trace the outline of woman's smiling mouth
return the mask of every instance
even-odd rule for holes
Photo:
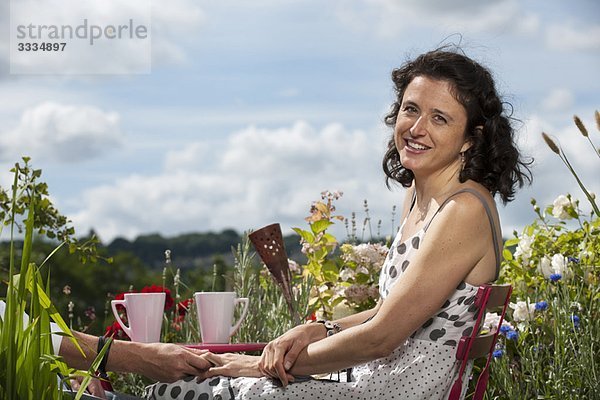
[[[406,143],[407,147],[412,150],[421,151],[427,150],[431,148],[412,140],[408,139],[407,138]]]

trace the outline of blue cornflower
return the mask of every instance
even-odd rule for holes
[[[574,314],[571,316],[571,320],[575,328],[579,328],[580,324],[580,317]]]
[[[562,277],[562,275],[557,273],[554,273],[549,276],[551,277],[549,277],[552,282],[555,282],[561,279]]]
[[[518,332],[517,332],[514,330],[510,330],[506,335],[507,339],[512,340],[517,340],[518,338]]]
[[[540,301],[535,304],[535,309],[539,311],[543,311],[547,309],[548,307],[548,303],[545,301]]]
[[[502,325],[500,328],[500,332],[503,334],[507,334],[508,332],[512,330],[510,326],[506,325]]]
[[[492,353],[492,354],[494,358],[501,358],[504,354],[504,350],[500,349],[496,350]]]
[[[568,260],[569,262],[578,263],[580,262],[579,258],[573,257],[568,257]]]

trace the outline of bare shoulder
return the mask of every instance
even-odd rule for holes
[[[481,197],[470,191],[465,191],[453,195],[439,212],[439,214],[436,218],[437,222],[441,223],[445,222],[458,223],[463,227],[481,223],[483,217],[487,220],[485,207],[481,200],[484,200],[492,210],[493,202],[489,194],[477,192]],[[436,221],[435,219],[432,223],[432,228]]]
[[[498,214],[493,198],[489,192],[479,185],[470,185],[465,187],[465,191],[461,190],[452,195],[447,202],[432,221],[427,233],[430,239],[436,241],[446,241],[451,240],[461,247],[469,246],[471,251],[478,249],[477,253],[482,254],[493,248],[492,243],[492,227],[486,208],[489,209],[496,237],[500,237]]]
[[[478,195],[470,191],[461,192],[453,196],[439,213],[432,223],[429,231],[430,239],[438,244],[443,243],[447,244],[446,249],[451,248],[464,254],[466,265],[470,265],[465,278],[466,282],[479,284],[490,280],[494,278],[497,259],[497,255],[502,247],[502,236],[496,206],[491,194],[484,189],[480,190],[474,189]],[[486,209],[486,205],[490,212],[489,218]]]
[[[462,218],[466,222],[473,220],[478,223],[483,217],[487,222],[487,210],[489,210],[492,218],[497,221],[498,215],[495,201],[490,193],[480,184],[473,184],[465,187],[457,192],[450,198],[448,204],[439,213],[455,214],[457,218]]]

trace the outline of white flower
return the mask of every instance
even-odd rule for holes
[[[530,320],[534,316],[535,308],[535,304],[530,304],[524,301],[519,301],[516,303],[510,303],[510,308],[514,309],[513,314],[513,320],[516,322],[526,321]]]
[[[343,268],[339,276],[342,281],[347,281],[353,278],[355,274],[353,270],[350,268]]]
[[[531,246],[534,240],[534,236],[529,236],[524,234],[520,239],[515,252],[515,257],[521,257],[523,262],[527,262],[531,256],[532,252]]]
[[[578,311],[582,311],[583,308],[581,304],[578,302],[572,301],[570,307],[571,305],[571,308]]]
[[[551,263],[552,269],[554,273],[559,274],[564,278],[571,276],[571,271],[568,265],[568,259],[561,254],[555,254],[552,258]]]
[[[482,326],[482,330],[486,330],[499,329],[498,325],[500,320],[500,315],[496,313],[487,313],[485,317],[485,320]],[[502,323],[502,326],[506,326],[511,329],[515,330],[512,324],[505,319],[504,319]]]
[[[290,271],[295,274],[300,274],[302,273],[302,269],[299,264],[295,261],[294,260],[288,259],[288,263]]]
[[[552,215],[556,218],[563,220],[568,219],[572,219],[568,212],[568,208],[573,206],[572,202],[564,195],[560,195],[554,200],[553,204]]]
[[[538,270],[545,278],[549,278],[554,272],[552,265],[552,261],[549,256],[544,256],[540,261],[538,265]]]
[[[483,328],[485,328],[489,330],[493,328],[497,327],[500,319],[500,315],[496,313],[487,313],[485,317],[485,320],[483,324]]]
[[[356,270],[356,273],[359,273],[367,275],[369,274],[369,271],[367,267],[363,266],[359,266]]]

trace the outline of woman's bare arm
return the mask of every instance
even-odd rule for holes
[[[399,346],[439,308],[471,270],[481,263],[493,273],[495,266],[491,236],[489,224],[480,222],[487,221],[485,211],[478,199],[468,195],[459,195],[444,208],[429,227],[427,238],[422,244],[402,278],[402,282],[394,286],[373,319],[363,324],[354,326],[328,338],[310,344],[300,352],[296,362],[288,372],[297,375],[331,372],[388,355]]]

